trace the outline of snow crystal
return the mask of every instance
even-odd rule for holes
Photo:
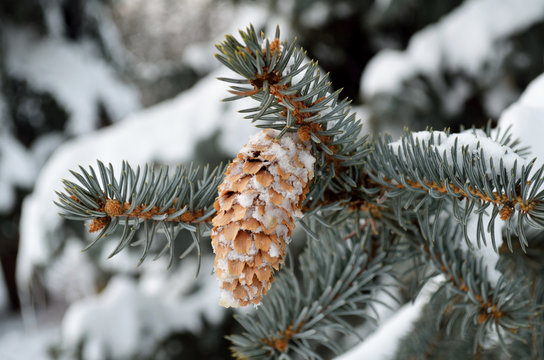
[[[220,292],[220,296],[219,305],[223,306],[224,307],[231,307],[237,308],[238,306],[239,301],[233,297],[233,292],[231,291],[224,290]]]
[[[404,81],[418,74],[434,75],[444,67],[455,71],[462,70],[472,74],[476,74],[491,57],[495,55],[494,47],[497,41],[509,35],[529,27],[536,22],[542,19],[544,12],[544,2],[540,0],[526,0],[521,7],[518,0],[504,0],[500,2],[493,0],[467,1],[451,12],[437,23],[428,26],[413,36],[405,51],[391,50],[384,50],[377,54],[368,64],[361,79],[361,89],[365,96],[372,96],[379,93],[387,93],[399,91]]]
[[[230,243],[230,241],[227,241],[223,234],[221,234],[219,238],[219,243],[223,245],[229,245]],[[214,235],[216,234],[215,230],[214,232],[213,231]]]
[[[271,242],[270,245],[269,252],[268,252],[271,257],[276,257],[280,256],[280,252],[278,247],[275,243]]]
[[[272,209],[271,210],[268,206],[267,208],[269,208],[269,212],[267,214],[265,211],[265,215],[262,218],[262,222],[265,227],[267,228],[271,228],[276,226],[277,224],[277,220],[283,218],[283,211],[276,208]]]
[[[314,177],[313,176],[313,172],[314,164],[316,160],[309,152],[302,152],[297,155],[299,155],[298,159],[302,164],[303,162],[304,168],[313,170],[309,173],[309,180]],[[306,176],[306,173],[302,175]]]
[[[237,199],[238,204],[239,204],[245,208],[246,208],[250,207],[253,203],[253,201],[258,194],[257,192],[243,192],[238,194],[236,199]],[[252,185],[256,186],[260,185],[256,180]]]
[[[288,227],[282,224],[278,224],[275,229],[275,231],[278,236],[278,237],[282,237],[285,238],[286,244],[289,244],[291,240],[291,237],[288,237]]]
[[[243,253],[238,253],[238,252],[234,250],[229,252],[226,258],[226,259],[231,260],[237,260],[243,262],[248,262],[254,259],[255,254]],[[221,269],[226,270],[227,270],[227,268],[226,261],[224,259],[220,259],[224,261],[225,261],[225,265],[222,264],[221,266],[226,266],[225,268],[217,266]]]
[[[228,268],[228,263],[226,259],[222,258],[218,258],[217,261],[217,265],[216,263],[217,268],[221,269],[222,270],[227,270]]]

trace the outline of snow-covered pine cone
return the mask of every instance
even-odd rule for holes
[[[273,282],[274,270],[278,270],[283,261],[287,244],[294,226],[294,219],[302,217],[301,207],[308,190],[309,183],[312,178],[315,159],[311,154],[309,142],[302,143],[296,134],[286,134],[278,140],[275,139],[279,132],[271,129],[265,129],[252,137],[227,169],[223,183],[218,187],[219,195],[214,205],[218,214],[213,218],[212,243],[215,254],[215,271],[219,281],[221,290],[220,305],[227,307],[238,307],[250,304],[259,304]]]

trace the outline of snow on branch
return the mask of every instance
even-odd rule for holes
[[[487,238],[487,233],[491,233],[492,246],[496,249],[494,225],[498,215],[507,225],[508,243],[511,249],[511,234],[517,235],[522,246],[528,246],[524,225],[528,224],[540,230],[544,226],[543,195],[541,188],[544,181],[542,177],[543,167],[533,172],[534,161],[528,162],[516,153],[509,143],[501,144],[501,141],[511,141],[507,135],[492,139],[490,132],[472,131],[451,135],[441,132],[433,132],[405,133],[400,141],[393,142],[390,137],[378,138],[376,149],[369,161],[369,176],[376,182],[391,189],[388,193],[388,197],[407,196],[411,199],[401,206],[408,208],[412,203],[416,212],[428,199],[452,199],[452,212],[457,221],[463,225],[466,240],[470,238],[466,228],[473,210],[479,217],[476,235],[478,245]],[[491,206],[492,215],[488,223],[484,225],[482,220],[485,210]],[[426,195],[422,198],[410,197],[410,192]]]
[[[365,96],[369,97],[381,93],[394,93],[400,90],[404,81],[419,74],[423,74],[432,76],[445,68],[453,70],[461,70],[471,74],[477,73],[482,67],[495,54],[494,47],[498,41],[530,26],[543,18],[544,14],[544,2],[537,0],[525,0],[521,6],[519,0],[502,0],[499,5],[496,0],[467,1],[437,23],[427,27],[412,37],[406,50],[383,50],[372,59],[366,68],[361,80],[361,89]]]

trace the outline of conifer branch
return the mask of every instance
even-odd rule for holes
[[[463,240],[459,225],[455,225],[453,229],[450,221],[439,220],[432,236],[430,231],[413,237],[420,248],[420,254],[424,259],[424,263],[430,265],[434,273],[443,274],[446,280],[448,299],[444,301],[444,307],[439,314],[449,313],[450,321],[461,321],[460,333],[468,333],[470,326],[475,326],[476,336],[474,344],[474,352],[478,346],[485,345],[488,333],[496,333],[501,347],[507,351],[507,343],[506,338],[513,339],[517,338],[520,331],[533,331],[535,320],[539,313],[539,307],[529,295],[527,289],[531,288],[528,280],[511,281],[504,273],[494,284],[489,280],[483,259],[476,256],[470,251],[464,251],[459,248],[459,243]],[[450,306],[450,310],[445,309]]]
[[[342,352],[336,343],[333,333],[357,334],[352,326],[344,318],[349,317],[375,322],[374,318],[370,315],[367,306],[373,302],[371,292],[380,286],[374,281],[379,275],[388,273],[391,269],[386,264],[384,252],[378,250],[386,240],[384,236],[376,237],[369,231],[365,231],[354,240],[338,241],[341,236],[336,229],[319,229],[322,235],[319,246],[308,246],[300,258],[300,274],[302,278],[298,281],[292,269],[284,269],[279,275],[274,285],[255,313],[238,316],[237,319],[247,332],[231,336],[233,355],[238,358],[276,358],[283,354],[285,358],[298,354],[306,359],[322,359],[321,355],[315,352],[315,345],[323,345],[335,353]]]
[[[409,332],[399,344],[397,354],[393,359],[399,360],[406,359],[481,359],[482,346],[476,346],[478,351],[474,352],[475,343],[477,343],[476,334],[476,327],[472,322],[468,322],[462,333],[461,328],[462,324],[461,321],[455,321],[453,309],[459,302],[456,298],[446,294],[446,286],[438,289],[421,311],[421,316],[411,327],[415,330]],[[437,318],[437,313],[445,311],[443,315]],[[444,311],[444,303],[450,304]],[[486,357],[486,359],[491,359],[494,357]],[[502,350],[499,354],[503,355]]]
[[[511,169],[490,160],[483,147],[471,152],[456,143],[442,153],[435,149],[434,136],[428,141],[415,140],[408,132],[401,140],[397,152],[389,145],[393,142],[389,137],[379,138],[372,142],[359,136],[361,124],[351,112],[347,102],[338,102],[338,92],[331,92],[327,76],[321,77],[316,63],[304,63],[304,51],[296,47],[294,41],[279,43],[279,29],[273,41],[265,40],[264,35],[258,36],[252,26],[244,31],[239,32],[245,44],[240,43],[233,37],[228,35],[225,42],[217,46],[220,53],[216,57],[232,70],[241,75],[246,79],[221,79],[233,83],[231,92],[237,95],[229,100],[250,96],[261,102],[260,106],[242,111],[253,114],[246,117],[265,124],[261,126],[281,130],[282,134],[288,131],[296,131],[302,140],[311,140],[317,161],[316,172],[322,180],[314,183],[308,196],[312,201],[306,206],[311,209],[329,202],[323,197],[328,190],[336,200],[361,187],[361,166],[366,162],[366,173],[374,182],[373,187],[366,187],[366,191],[383,192],[384,187],[389,189],[387,196],[407,196],[413,192],[437,198],[448,197],[452,199],[458,221],[465,224],[474,209],[482,217],[487,207],[492,206],[492,215],[487,227],[495,242],[494,225],[497,215],[507,223],[509,245],[512,233],[517,235],[524,246],[528,246],[524,230],[525,223],[537,228],[544,226],[544,208],[541,204],[544,194],[540,192],[542,168],[529,178],[534,164],[516,165]],[[526,154],[526,148],[517,149],[519,142],[506,132],[497,135],[494,141],[522,154]],[[478,243],[485,238],[486,227],[482,223],[476,235]],[[347,204],[350,208],[361,199],[350,195]],[[329,123],[334,124],[331,132],[325,132]],[[242,88],[240,83],[252,86]],[[421,205],[426,199],[417,199]],[[521,167],[521,172],[517,173],[517,166]],[[490,127],[486,132],[490,138]],[[290,64],[288,57],[294,58]],[[466,200],[464,207],[459,206]]]
[[[294,41],[279,42],[279,27],[272,41],[265,39],[264,34],[257,35],[252,25],[240,33],[244,44],[228,34],[224,43],[216,45],[219,52],[216,56],[220,62],[243,77],[244,79],[220,78],[220,80],[236,84],[231,86],[231,91],[235,96],[225,100],[235,100],[250,96],[261,104],[256,107],[241,111],[250,114],[245,117],[257,123],[257,127],[270,128],[280,130],[280,137],[287,132],[296,132],[302,141],[311,140],[314,155],[317,159],[316,172],[324,179],[310,190],[310,196],[317,201],[326,189],[348,191],[357,185],[347,174],[354,168],[362,165],[365,156],[370,153],[366,136],[360,136],[362,124],[351,111],[349,100],[338,100],[340,90],[332,91],[328,75],[322,75],[316,62],[305,62],[305,50],[296,46]]]
[[[173,243],[180,230],[184,229],[200,235],[199,224],[211,221],[211,217],[215,212],[213,205],[217,187],[223,178],[224,166],[220,165],[212,170],[206,167],[201,171],[193,166],[186,167],[182,165],[176,167],[174,175],[169,177],[169,167],[161,167],[157,170],[146,164],[143,170],[138,166],[135,171],[128,163],[123,162],[120,174],[116,176],[112,164],[106,167],[101,161],[97,161],[97,171],[92,166],[87,170],[80,166],[80,172],[71,171],[72,175],[77,179],[77,183],[69,180],[63,180],[65,192],[57,192],[59,199],[56,203],[62,210],[61,215],[67,219],[89,221],[89,232],[99,232],[95,239],[87,248],[95,244],[98,240],[112,234],[118,227],[123,229],[119,244],[110,256],[115,255],[132,242],[137,232],[143,228],[145,235],[145,243],[144,252],[140,261],[144,259],[148,252],[156,234],[157,227],[161,228],[165,234],[167,242],[160,255],[168,250],[173,257]],[[193,244],[192,249],[198,244]]]
[[[528,246],[525,230],[525,224],[541,230],[544,226],[544,192],[542,188],[544,180],[541,176],[544,168],[534,171],[534,161],[521,165],[516,160],[511,168],[505,166],[503,159],[486,154],[486,149],[478,144],[476,148],[471,150],[455,141],[452,146],[444,148],[440,142],[450,134],[438,132],[434,136],[432,132],[429,138],[421,141],[409,133],[404,134],[400,141],[393,143],[390,137],[377,138],[372,156],[367,156],[368,176],[380,187],[387,188],[386,195],[390,198],[398,197],[402,199],[399,203],[405,209],[412,207],[417,212],[429,199],[448,199],[451,203],[454,217],[463,225],[465,238],[470,239],[466,229],[469,217],[474,213],[478,215],[478,229],[476,236],[478,245],[490,233],[495,250],[494,224],[498,217],[506,223],[507,241],[511,250],[511,235],[515,234],[524,248]],[[489,208],[491,212],[490,221],[485,225],[482,218]],[[393,208],[396,213],[401,213],[403,209]],[[485,140],[480,131],[477,135]]]

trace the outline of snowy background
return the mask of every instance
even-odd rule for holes
[[[54,190],[61,190],[61,179],[71,177],[69,170],[94,164],[97,158],[118,167],[123,159],[134,165],[152,162],[171,165],[193,161],[199,164],[229,160],[256,130],[236,112],[248,103],[224,103],[227,85],[215,79],[229,74],[213,57],[215,43],[251,23],[271,34],[278,23],[285,38],[296,38],[332,77],[335,88],[344,88],[344,95],[353,99],[357,111],[367,124],[365,131],[387,131],[397,135],[406,124],[415,130],[481,126],[491,119],[493,126],[509,127],[543,160],[544,150],[539,134],[544,133],[544,62],[544,0],[515,0],[419,1],[415,0],[335,1],[316,0],[226,1],[207,0],[31,1],[10,1],[0,6],[0,265],[0,359],[114,359],[229,358],[228,343],[223,336],[238,330],[230,312],[217,305],[218,294],[210,248],[204,250],[201,274],[194,280],[196,259],[190,256],[167,271],[165,260],[147,261],[137,268],[139,254],[136,248],[106,259],[116,243],[113,237],[86,252],[80,252],[91,239],[82,224],[65,221],[56,214]],[[429,297],[424,290],[415,302],[394,313],[389,309],[379,310],[383,321],[378,330],[363,325],[360,332],[369,338],[341,358],[387,359],[397,351],[390,341],[405,334]],[[491,249],[482,248],[491,270],[498,257]],[[355,345],[355,339],[345,339],[346,348]]]

